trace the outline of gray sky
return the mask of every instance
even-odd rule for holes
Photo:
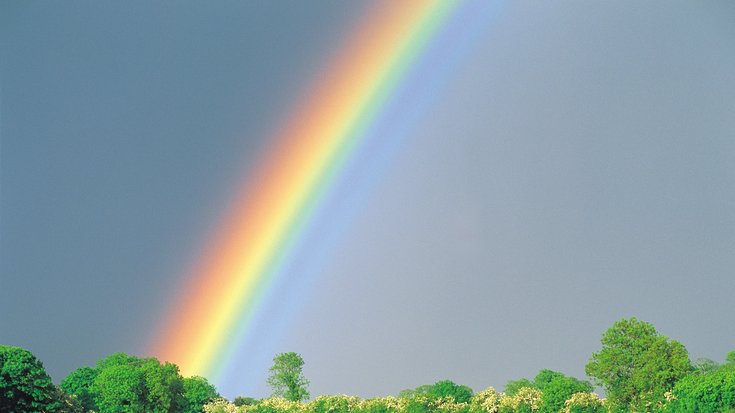
[[[663,333],[684,343],[692,356],[720,360],[734,347],[732,297],[735,284],[735,6],[732,2],[513,2],[502,8],[396,156],[308,290],[271,340],[266,339],[242,389],[226,388],[226,395],[265,396],[268,358],[280,351],[297,351],[304,356],[312,394],[384,395],[446,378],[481,390],[549,368],[584,378],[584,363],[599,346],[599,335],[618,318],[635,316],[651,322]],[[162,312],[243,178],[294,101],[365,9],[365,3],[335,1],[164,2],[4,2],[0,6],[0,343],[24,346],[37,354],[57,382],[70,371],[119,350],[142,355]]]

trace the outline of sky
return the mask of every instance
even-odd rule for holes
[[[294,350],[303,356],[312,394],[387,395],[446,378],[479,390],[549,368],[583,378],[586,361],[600,347],[599,336],[619,318],[634,316],[654,324],[661,333],[684,343],[691,355],[720,361],[735,348],[733,298],[735,280],[735,3],[724,1],[512,2],[503,2],[443,84],[370,189],[351,221],[301,294],[291,294],[256,345],[237,385],[224,386],[224,395],[268,396],[267,371],[273,354]],[[71,371],[118,351],[144,356],[162,318],[244,180],[272,140],[275,130],[369,7],[369,1],[254,1],[240,2],[1,2],[0,16],[0,343],[26,347],[41,359],[56,383]]]

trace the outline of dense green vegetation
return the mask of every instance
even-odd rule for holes
[[[82,367],[75,370],[62,380],[58,387],[54,386],[41,363],[29,351],[16,347],[0,346],[0,413],[40,412],[53,413],[84,413],[88,412],[111,413],[186,413],[203,412],[203,406],[220,397],[215,388],[202,377],[182,377],[177,366],[170,363],[161,364],[156,358],[139,358],[118,352],[99,361],[95,367]]]
[[[18,347],[0,346],[0,413],[40,411],[45,410],[58,410],[61,406],[61,402],[57,396],[57,392],[42,364],[35,356],[28,351]]]
[[[619,320],[602,335],[602,349],[592,355],[585,369],[591,380],[605,390],[606,400],[594,394],[592,383],[544,368],[532,379],[523,378],[506,383],[505,392],[497,392],[492,386],[475,394],[471,388],[447,380],[402,391],[396,396],[367,399],[343,395],[317,397],[309,402],[308,381],[301,372],[305,361],[296,353],[276,354],[268,381],[273,391],[273,397],[260,400],[241,396],[230,402],[220,397],[215,388],[202,377],[182,377],[176,364],[158,362],[156,358],[140,358],[121,353],[114,354],[99,361],[95,367],[82,367],[74,370],[55,387],[39,360],[27,350],[18,347],[0,346],[0,413],[42,412],[53,413],[349,413],[735,413],[735,351],[729,353],[722,365],[706,358],[690,362],[685,346],[658,333],[650,323],[631,318]]]

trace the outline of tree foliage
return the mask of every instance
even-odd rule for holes
[[[134,365],[120,364],[122,365],[113,365],[103,368],[96,377],[95,382],[92,388],[95,403],[98,407],[100,413],[134,413],[145,412],[147,407],[146,386],[144,372]]]
[[[61,405],[57,396],[57,391],[41,362],[29,351],[19,347],[0,345],[0,413],[31,412],[59,412]]]
[[[533,388],[541,391],[541,397],[542,403],[538,406],[541,412],[555,413],[560,411],[564,406],[566,400],[576,393],[587,393],[592,391],[593,387],[589,382],[580,380],[549,369],[542,369],[533,380],[523,379],[509,381],[506,385],[506,395],[513,398],[521,389],[528,388]]]
[[[632,408],[637,411],[651,411],[665,402],[665,393],[673,388],[675,384],[692,370],[687,351],[682,344],[659,334],[651,324],[634,318],[617,320],[602,336],[602,350],[593,354],[586,368],[587,374],[605,388],[609,402],[614,406]]]
[[[139,412],[154,413],[174,413],[184,411],[187,405],[184,388],[184,380],[180,374],[177,366],[171,363],[161,363],[155,358],[139,358],[122,353],[116,353],[102,360],[97,365],[97,374],[92,389],[93,396],[100,413],[135,413]]]
[[[156,358],[140,358],[122,353],[115,353],[99,361],[95,368],[83,367],[72,372],[61,382],[61,388],[66,394],[73,395],[86,411],[94,411],[100,413],[193,413],[202,411],[203,406],[219,396],[213,386],[201,377],[182,378],[177,366],[170,363],[160,363]]]
[[[535,387],[541,390],[543,404],[541,408],[541,412],[555,413],[563,409],[566,401],[577,393],[591,393],[593,389],[592,385],[586,381],[579,380],[573,377],[567,376],[562,373],[549,370],[542,370],[534,380]]]
[[[398,397],[403,398],[408,398],[423,394],[427,394],[431,392],[433,388],[433,385],[427,384],[425,385],[421,385],[413,389],[404,389],[399,392]]]
[[[183,379],[179,372],[178,366],[171,363],[160,363],[156,358],[149,358],[143,360],[140,364],[140,369],[143,373],[145,385],[145,400],[147,408],[146,412],[153,413],[173,413],[182,411],[187,402],[184,395]]]
[[[183,385],[184,405],[181,411],[184,413],[198,413],[202,412],[203,406],[212,401],[220,397],[213,385],[208,382],[205,378],[197,376],[183,378]]]
[[[726,356],[726,363],[731,364],[735,364],[735,351],[730,351]]]
[[[237,396],[233,401],[233,404],[239,407],[240,406],[248,406],[257,404],[258,400],[254,398],[250,397],[241,396]]]
[[[473,395],[472,389],[467,386],[457,384],[449,380],[443,380],[437,382],[432,386],[428,393],[438,398],[446,397],[450,398],[457,403],[469,403]]]
[[[504,389],[504,393],[509,396],[514,396],[521,388],[530,387],[535,387],[533,383],[529,380],[525,378],[522,378],[517,380],[509,380],[506,384]]]
[[[678,382],[669,396],[668,411],[672,413],[717,413],[735,409],[735,365],[728,363],[712,371],[689,375]]]
[[[303,358],[295,352],[279,353],[273,358],[274,364],[270,369],[271,375],[268,377],[267,382],[273,390],[273,395],[282,397],[290,401],[299,401],[308,399],[310,396],[307,389],[309,382],[302,373],[304,362]]]
[[[82,367],[73,371],[65,378],[60,382],[60,388],[67,394],[75,396],[85,411],[97,411],[98,409],[94,401],[94,396],[92,392],[92,388],[98,373],[98,370],[88,367]]]
[[[76,395],[72,395],[65,392],[59,387],[56,387],[55,399],[59,402],[60,406],[57,412],[60,413],[86,413],[91,410],[86,409],[77,397]]]

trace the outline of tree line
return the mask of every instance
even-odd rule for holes
[[[214,386],[201,377],[182,377],[177,366],[171,363],[162,363],[154,358],[140,358],[121,353],[114,354],[99,361],[95,367],[81,367],[70,373],[58,386],[54,385],[38,359],[25,349],[0,345],[0,413],[37,412],[62,413],[338,413],[735,413],[735,351],[728,353],[723,364],[707,359],[690,360],[686,348],[680,343],[658,333],[652,324],[633,318],[617,320],[602,336],[601,349],[592,354],[585,368],[591,382],[546,369],[541,370],[533,379],[523,378],[509,381],[501,393],[491,387],[476,393],[469,387],[446,380],[401,391],[398,395],[367,399],[343,395],[317,397],[309,401],[308,382],[302,371],[304,361],[296,352],[275,355],[268,382],[274,392],[271,397],[260,400],[240,396],[231,402],[221,397]],[[593,384],[605,389],[605,399],[595,394]]]

